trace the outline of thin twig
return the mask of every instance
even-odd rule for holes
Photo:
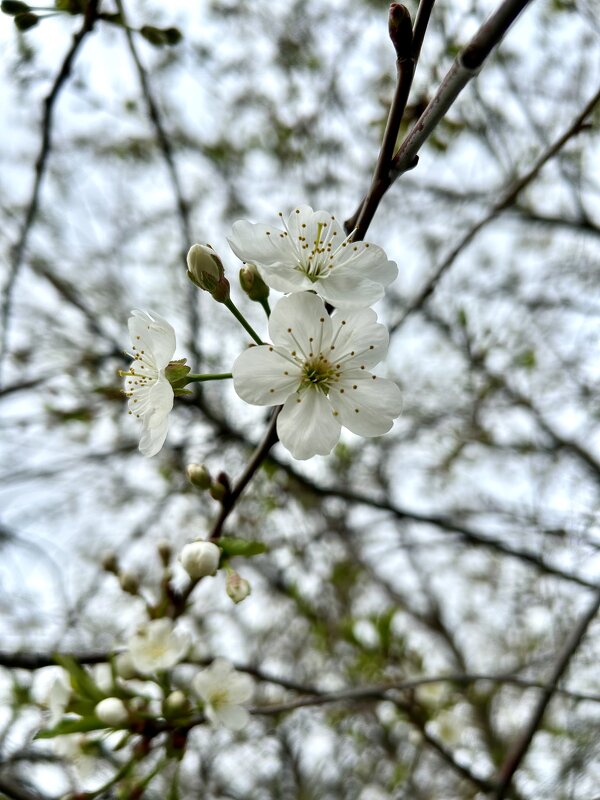
[[[585,122],[600,101],[600,90],[599,88],[586,105],[569,126],[540,156],[528,171],[510,185],[501,193],[500,198],[478,222],[467,231],[451,251],[438,266],[423,288],[397,321],[390,327],[390,333],[396,331],[412,313],[422,308],[435,289],[441,278],[475,236],[499,215],[514,204],[522,190],[534,180],[548,161],[552,159],[564,146],[570,140],[584,129]]]
[[[533,739],[541,724],[547,708],[554,695],[558,692],[558,684],[566,671],[574,655],[578,649],[600,607],[600,588],[598,588],[595,598],[567,638],[554,666],[547,685],[543,690],[540,698],[529,721],[509,752],[499,771],[497,780],[498,786],[495,796],[495,800],[502,800],[506,797],[514,776],[524,759],[529,749]]]
[[[38,211],[41,187],[46,171],[48,160],[52,145],[53,121],[54,110],[60,93],[70,75],[75,58],[85,38],[92,30],[97,19],[100,0],[91,0],[87,4],[82,27],[74,36],[71,46],[66,55],[49,93],[43,103],[44,110],[41,128],[41,143],[35,166],[35,175],[32,190],[18,239],[13,248],[11,263],[0,312],[0,378],[8,348],[9,323],[12,305],[12,297],[17,278],[23,262],[31,231]]]
[[[374,214],[384,194],[400,175],[416,166],[419,151],[465,87],[478,73],[492,50],[501,40],[521,12],[533,0],[505,0],[498,9],[480,28],[471,40],[459,53],[434,96],[428,104],[423,113],[403,142],[390,165],[387,184],[381,193],[382,186],[377,187],[376,196],[371,200],[372,187],[359,205],[357,212],[345,223],[349,231],[353,228],[352,222],[360,216],[364,206],[368,204]]]

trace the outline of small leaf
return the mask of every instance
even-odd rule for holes
[[[26,13],[30,11],[30,6],[23,2],[19,2],[18,0],[3,0],[0,6],[1,10],[5,13],[11,15]]]
[[[86,718],[65,718],[51,729],[39,731],[35,736],[34,739],[50,739],[58,736],[82,732],[105,729],[106,725],[93,716]]]
[[[160,47],[166,45],[172,46],[176,44],[181,40],[182,36],[181,32],[176,28],[173,27],[165,29],[161,29],[150,25],[146,25],[139,29],[139,33],[149,42],[155,46]]]
[[[90,698],[96,703],[105,698],[105,693],[100,690],[87,671],[79,665],[75,659],[69,656],[59,654],[55,654],[54,659],[57,664],[65,669],[69,673],[72,687],[75,693],[81,696]]]
[[[222,549],[224,557],[233,557],[237,556],[246,557],[250,557],[267,552],[267,546],[261,542],[232,537],[223,537],[218,540],[218,546]]]

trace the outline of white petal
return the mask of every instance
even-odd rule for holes
[[[277,431],[282,444],[296,459],[305,460],[317,454],[328,455],[336,444],[340,434],[340,425],[326,397],[316,389],[309,389],[299,394],[295,394],[287,400],[277,420]]]
[[[145,425],[140,438],[139,449],[142,454],[147,457],[152,457],[158,453],[163,447],[168,431],[169,423],[168,416],[160,418],[160,422],[156,422],[159,418],[155,418],[155,422],[154,427],[150,428]]]
[[[351,368],[358,368],[362,365],[368,368],[373,367],[385,357],[389,342],[389,333],[384,325],[377,323],[377,314],[371,309],[366,308],[358,310],[337,310],[332,318],[334,349],[335,358],[343,360],[344,370]]]
[[[371,305],[381,299],[384,294],[384,288],[378,283],[372,281],[358,268],[343,267],[343,271],[334,267],[329,274],[318,282],[319,292],[325,300],[335,307],[354,308],[363,308]]]
[[[300,367],[278,353],[276,349],[268,345],[249,348],[240,354],[234,363],[232,369],[234,388],[237,394],[246,402],[257,405],[277,405],[283,403],[298,387],[300,381],[301,371]]]
[[[214,715],[222,725],[232,730],[240,730],[249,722],[249,714],[246,709],[238,705],[226,705],[214,710]]]
[[[341,269],[346,267],[359,268],[361,273],[367,278],[383,286],[387,286],[397,277],[398,269],[396,263],[389,260],[382,248],[372,244],[361,242],[349,243],[347,247],[342,250],[336,260],[336,266],[333,272],[337,272],[338,267]]]
[[[228,685],[227,695],[230,702],[236,704],[245,702],[252,696],[254,688],[253,681],[249,674],[236,672],[229,678]]]
[[[361,370],[362,374],[348,377],[344,373],[344,379],[330,390],[329,397],[332,406],[339,414],[339,419],[343,425],[356,434],[366,437],[382,435],[392,428],[393,421],[402,411],[402,397],[398,386],[390,380],[375,377]]]
[[[234,223],[231,236],[228,241],[235,255],[243,261],[255,263],[259,265],[268,265],[284,261],[290,261],[293,251],[288,238],[282,230],[262,224],[253,224],[245,220],[241,220]]]
[[[290,262],[286,264],[281,262],[271,265],[256,265],[263,279],[267,285],[276,290],[284,293],[304,291],[313,289],[315,285],[304,272],[295,268],[296,260],[293,264]]]
[[[331,338],[331,321],[325,309],[323,301],[316,295],[311,292],[301,292],[282,298],[274,308],[269,321],[269,332],[271,339],[276,346],[284,349],[302,359],[309,358],[311,353],[315,355],[328,348]]]
[[[136,309],[132,311],[132,315],[129,319],[128,324],[133,344],[139,350],[143,349],[152,354],[155,365],[158,370],[164,369],[172,358],[175,352],[176,342],[174,329],[164,318],[154,312],[150,314]]]

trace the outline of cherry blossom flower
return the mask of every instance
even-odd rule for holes
[[[183,547],[180,558],[182,565],[191,578],[196,580],[208,576],[214,575],[218,568],[221,555],[221,550],[216,544],[206,541],[196,541],[187,544]]]
[[[133,666],[139,673],[148,674],[171,668],[185,657],[190,647],[190,637],[186,632],[174,630],[172,621],[168,617],[149,621],[129,642],[128,646]]]
[[[351,242],[352,235],[346,237],[341,226],[331,214],[322,210],[314,211],[308,206],[303,205],[296,208],[285,221],[280,213],[283,229],[241,220],[234,223],[231,237],[228,241],[233,251],[242,261],[256,265],[264,281],[272,288],[285,293],[314,290],[332,306],[350,308],[365,308],[383,297],[385,287],[393,281],[397,274],[396,264],[388,259],[384,251],[378,246],[363,242]]]
[[[174,355],[176,343],[174,330],[168,322],[157,314],[133,309],[128,325],[133,345],[133,362],[128,372],[123,374],[125,378],[125,393],[129,400],[129,413],[142,420],[142,433],[139,446],[140,451],[147,457],[155,456],[163,446],[168,431],[168,415],[173,406],[174,391],[165,374],[165,369]]]
[[[197,674],[193,680],[193,687],[204,703],[204,713],[211,723],[216,726],[224,726],[234,730],[239,730],[247,724],[249,717],[248,711],[240,705],[251,697],[253,689],[252,679],[246,674],[237,672],[229,661],[220,658],[214,660],[210,666]]]
[[[284,405],[277,421],[277,431],[282,444],[296,459],[307,459],[316,454],[329,455],[339,438],[342,425],[360,436],[371,437],[384,434],[392,427],[393,421],[401,412],[402,403],[400,390],[392,381],[380,378],[367,371],[381,361],[388,348],[388,333],[372,309],[336,312],[332,318],[328,316],[322,300],[313,293],[296,293],[280,299],[269,320],[269,334],[273,344],[249,348],[236,359],[232,369],[235,392],[247,402],[258,405]]]

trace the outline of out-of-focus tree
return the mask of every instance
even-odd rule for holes
[[[600,448],[600,249],[600,22],[592,0],[420,1],[389,9],[395,52],[388,35],[388,4],[380,0],[145,2],[58,0],[52,9],[2,3],[0,202],[2,216],[0,602],[0,797],[37,800],[61,797],[267,798],[592,800],[600,786],[598,660]],[[399,274],[375,309],[391,335],[384,371],[402,389],[404,408],[390,434],[368,440],[345,432],[331,455],[298,462],[271,435],[269,411],[244,404],[228,381],[195,382],[176,400],[164,448],[150,460],[138,453],[139,425],[127,415],[119,371],[129,370],[127,321],[131,308],[151,309],[174,325],[178,357],[196,374],[227,373],[252,339],[225,307],[186,279],[186,254],[193,242],[210,243],[222,261],[236,307],[261,338],[267,339],[265,312],[236,283],[240,263],[226,243],[233,223],[242,218],[275,225],[301,203],[326,209],[398,262]],[[151,617],[152,664],[137,631]],[[189,544],[212,537],[217,551]],[[239,731],[217,725],[246,721]]]

